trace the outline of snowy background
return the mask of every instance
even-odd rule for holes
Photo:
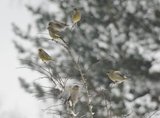
[[[34,0],[34,1],[29,0],[26,2],[22,2],[19,0],[4,0],[0,1],[0,12],[1,16],[0,25],[0,52],[1,56],[0,63],[0,112],[0,118],[49,118],[52,116],[47,114],[42,111],[43,108],[48,107],[43,102],[38,100],[33,96],[29,94],[26,93],[21,87],[19,83],[18,76],[24,76],[28,78],[30,78],[30,82],[31,82],[40,75],[37,73],[24,69],[18,69],[23,65],[20,65],[17,56],[18,54],[13,44],[13,40],[15,36],[13,33],[11,25],[14,22],[21,26],[22,29],[26,29],[27,24],[32,22],[33,20],[31,14],[29,14],[24,6],[26,3],[30,3],[33,5],[38,5],[38,0]],[[159,64],[154,64],[156,65],[151,68],[151,71],[155,70],[154,71],[159,69]],[[156,53],[152,54],[154,58],[159,58],[159,53],[154,54]],[[156,117],[151,117],[154,118],[159,118],[158,116],[154,115]],[[144,96],[148,99],[150,97]],[[159,112],[156,114],[160,114]]]

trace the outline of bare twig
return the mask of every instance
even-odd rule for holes
[[[51,73],[47,70],[41,66],[31,61],[30,63],[33,64],[33,65],[38,67],[43,70],[47,73],[49,74],[49,77],[46,73],[45,76],[46,74],[48,78],[53,82],[54,86],[56,85],[56,84],[53,78],[51,77],[53,77],[52,74],[53,73]],[[33,68],[27,67],[19,67],[22,68],[27,68],[31,69]],[[29,61],[31,60],[21,59],[19,60]],[[37,70],[35,71],[37,71],[41,73],[41,71]]]
[[[87,80],[85,78],[81,68],[79,64],[80,63],[77,63],[73,55],[69,46],[62,40],[66,46],[63,47],[66,48],[66,49],[71,57],[75,65],[75,66],[79,72],[81,77],[81,79],[85,87],[87,95],[87,102],[89,109],[90,114],[90,118],[93,118],[93,114],[92,109],[93,107],[91,103],[91,100],[88,89]]]
[[[104,107],[106,111],[108,113],[108,107],[105,94],[104,92],[105,91],[101,89],[103,98],[104,98],[104,102],[105,106]],[[108,115],[108,114],[107,114],[107,115]]]
[[[55,105],[52,105],[44,109],[41,110],[46,111],[50,109],[51,108],[63,105],[64,104],[59,104]]]
[[[159,111],[155,111],[149,116],[148,117],[148,118],[152,118],[152,116],[153,116]]]

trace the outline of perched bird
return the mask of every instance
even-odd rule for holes
[[[38,54],[41,60],[44,61],[49,61],[54,59],[41,48],[38,49]]]
[[[65,28],[69,26],[70,25],[65,24],[67,23],[60,22],[55,20],[56,21],[50,21],[48,24],[49,27],[51,27],[55,30],[60,32],[64,30]]]
[[[78,101],[79,95],[79,91],[80,87],[78,85],[74,85],[70,91],[70,96],[68,100],[71,102],[71,106],[73,106],[73,108]]]
[[[50,26],[47,27],[49,28],[47,28],[49,32],[50,37],[54,39],[62,39],[62,37],[59,31],[58,31],[54,29]]]
[[[106,73],[110,80],[111,80],[115,83],[120,83],[128,79],[125,75],[120,72],[121,71],[110,70],[110,71]]]
[[[66,88],[65,89],[60,96],[60,98],[63,98],[65,100],[64,103],[69,102],[69,104],[71,107],[75,107],[76,103],[78,102],[79,94],[80,87],[77,85],[72,85],[74,86],[70,86]]]
[[[72,18],[73,26],[72,27],[78,23],[81,19],[81,13],[79,9],[75,8],[74,9],[72,14]]]

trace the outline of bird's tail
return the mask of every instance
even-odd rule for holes
[[[73,23],[73,25],[71,26],[71,30],[72,32],[74,28],[78,27],[77,23]]]

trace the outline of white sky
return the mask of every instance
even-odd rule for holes
[[[17,55],[18,55],[12,42],[12,40],[14,37],[14,35],[12,31],[11,22],[15,22],[23,28],[25,28],[26,24],[32,20],[30,15],[24,7],[23,2],[20,1],[22,0],[1,0],[0,3],[0,16],[1,14],[0,21],[0,58],[0,109],[0,118],[50,118],[40,110],[44,107],[42,103],[42,102],[36,99],[31,95],[26,93],[20,86],[19,82],[17,78],[20,74],[21,75],[25,74],[26,76],[31,75],[26,73],[28,71],[24,70],[17,69],[15,68],[22,66],[18,64]],[[34,77],[30,77],[31,79]]]

